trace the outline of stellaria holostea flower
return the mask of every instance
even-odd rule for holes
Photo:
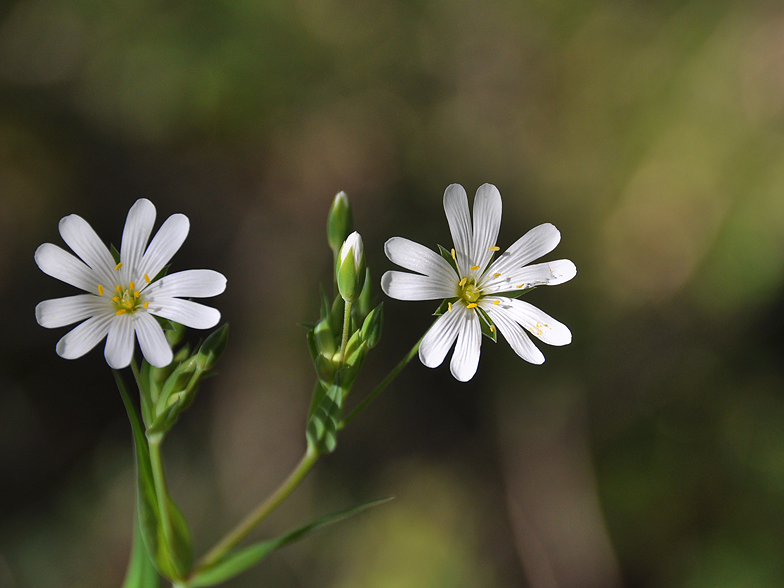
[[[545,358],[528,336],[526,330],[544,342],[553,345],[564,345],[571,342],[571,333],[567,327],[535,307],[515,298],[523,291],[540,285],[555,285],[568,281],[576,275],[576,266],[569,259],[530,265],[525,265],[553,250],[560,240],[560,232],[552,224],[542,224],[529,231],[493,261],[501,218],[502,205],[500,193],[495,186],[486,183],[478,189],[474,201],[472,222],[465,190],[459,184],[452,184],[444,192],[444,207],[454,244],[451,254],[451,262],[432,250],[402,237],[393,237],[385,243],[385,253],[392,262],[416,274],[389,270],[382,276],[381,285],[387,295],[398,300],[445,300],[446,308],[426,334],[419,348],[420,361],[428,367],[439,367],[457,339],[450,366],[452,374],[460,381],[469,381],[476,372],[480,355],[483,322],[494,335],[496,327],[518,355],[530,363],[541,364]]]
[[[197,329],[206,329],[215,326],[220,319],[220,311],[182,298],[198,298],[215,296],[225,291],[226,279],[222,274],[211,270],[189,270],[171,274],[152,282],[181,246],[189,231],[189,219],[181,214],[173,214],[162,225],[147,247],[156,217],[155,206],[149,200],[139,199],[129,211],[122,237],[119,264],[115,262],[109,250],[86,221],[77,215],[66,216],[59,222],[59,231],[64,241],[80,259],[54,244],[44,243],[35,252],[35,260],[40,269],[49,275],[83,290],[88,293],[40,302],[36,308],[36,317],[39,324],[50,329],[83,321],[59,340],[55,351],[67,360],[81,357],[106,337],[105,356],[109,365],[116,369],[127,367],[132,359],[135,333],[144,356],[150,364],[161,368],[172,362],[172,352],[162,328],[153,315]]]

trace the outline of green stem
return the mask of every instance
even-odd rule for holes
[[[350,324],[351,320],[351,313],[352,301],[345,301],[344,317],[340,355],[340,364],[344,364],[347,345],[349,337],[349,333],[351,326]]]
[[[168,494],[163,469],[162,458],[160,450],[160,444],[162,440],[162,436],[148,439],[149,452],[153,478],[164,537],[167,546],[172,546],[174,537],[168,502]]]
[[[422,336],[408,353],[382,381],[348,416],[339,423],[338,430],[340,430],[360,412],[382,391],[390,384],[417,353],[424,336]]]
[[[282,484],[265,500],[261,503],[242,521],[210,550],[200,561],[198,565],[189,576],[194,577],[201,571],[216,563],[221,559],[244,538],[263,520],[283,502],[302,481],[319,458],[319,452],[314,448],[310,446],[299,463]]]

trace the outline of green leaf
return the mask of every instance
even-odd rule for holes
[[[338,522],[360,512],[384,503],[392,499],[391,497],[371,502],[323,517],[271,540],[260,542],[243,549],[230,553],[217,563],[198,573],[185,584],[188,588],[202,588],[212,586],[225,581],[243,572],[258,563],[270,553],[304,537],[321,527]]]
[[[306,436],[308,443],[316,447],[319,453],[330,453],[335,450],[338,424],[341,415],[342,403],[344,394],[340,381],[340,373],[335,378],[335,382],[326,390],[318,403],[312,411],[306,430]],[[314,393],[314,402],[316,395]]]
[[[440,316],[445,313],[449,311],[449,305],[454,303],[459,299],[456,297],[452,297],[454,298],[445,299],[434,312],[432,316]]]
[[[115,263],[116,264],[120,262],[120,253],[113,244],[110,244],[110,252]]]
[[[190,567],[190,538],[184,519],[179,511],[167,495],[167,506],[173,529],[176,554],[170,553],[163,535],[161,520],[147,439],[137,412],[128,394],[124,383],[119,374],[112,370],[126,408],[132,429],[135,449],[137,482],[137,513],[141,535],[152,563],[160,574],[171,580],[183,577]]]
[[[153,564],[148,554],[142,538],[138,517],[138,512],[134,517],[135,526],[133,543],[131,556],[125,578],[122,588],[160,588],[160,577]]]

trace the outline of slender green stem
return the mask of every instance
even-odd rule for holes
[[[198,565],[191,573],[191,577],[220,560],[227,552],[233,548],[243,539],[263,520],[283,502],[302,481],[319,458],[319,453],[315,448],[309,447],[299,463],[282,484],[265,500],[261,503],[242,521],[219,541],[200,561]]]
[[[408,353],[382,381],[348,416],[339,423],[338,428],[340,430],[360,412],[382,391],[390,384],[417,353],[424,336],[422,336]]]
[[[349,332],[351,328],[351,313],[352,301],[345,301],[344,317],[340,355],[340,364],[342,365],[345,361],[346,350],[349,336]]]
[[[157,499],[164,537],[167,545],[173,545],[174,536],[168,501],[168,495],[165,478],[163,470],[162,458],[160,450],[162,436],[152,439],[148,439],[148,443],[150,455],[150,460]]]

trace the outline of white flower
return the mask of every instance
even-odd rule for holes
[[[400,237],[392,238],[385,243],[385,253],[392,262],[417,274],[394,271],[385,272],[381,281],[382,288],[388,296],[401,300],[447,300],[448,307],[425,335],[419,349],[419,357],[424,365],[433,368],[441,365],[456,339],[457,343],[450,365],[452,374],[460,381],[469,381],[476,372],[480,355],[483,321],[493,333],[496,327],[519,356],[534,364],[544,363],[544,356],[533,344],[524,329],[550,345],[564,345],[571,342],[571,333],[567,327],[533,306],[515,298],[522,290],[544,285],[555,285],[568,281],[576,275],[576,266],[567,259],[527,266],[532,261],[552,251],[560,240],[560,232],[552,224],[543,224],[531,230],[491,263],[494,253],[500,249],[495,246],[500,225],[502,206],[500,193],[495,186],[486,183],[478,189],[474,201],[472,225],[466,193],[462,186],[453,183],[444,192],[444,207],[454,244],[451,254],[455,267],[440,255],[421,245]]]
[[[106,337],[105,356],[109,365],[116,369],[127,367],[132,360],[135,332],[144,356],[150,364],[160,368],[170,364],[173,356],[162,328],[153,316],[158,316],[192,328],[205,329],[215,326],[220,319],[220,311],[182,298],[216,296],[224,291],[227,279],[221,274],[211,270],[190,270],[172,274],[152,282],[184,242],[189,230],[189,221],[183,214],[173,214],[163,224],[147,247],[156,216],[155,206],[147,199],[140,199],[130,208],[122,237],[119,264],[115,262],[110,252],[87,222],[77,215],[66,216],[59,222],[59,231],[64,241],[80,259],[51,243],[42,244],[35,253],[35,260],[40,269],[49,275],[83,290],[88,293],[44,301],[36,306],[36,317],[39,324],[47,328],[55,328],[83,321],[59,340],[55,349],[62,358],[73,359],[83,356]]]

